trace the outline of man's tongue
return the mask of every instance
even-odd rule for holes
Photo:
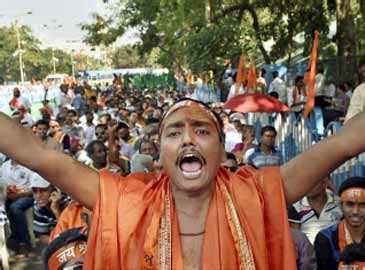
[[[202,166],[200,162],[196,161],[192,161],[194,162],[183,162],[181,165],[181,169],[186,172],[194,172],[200,170]]]

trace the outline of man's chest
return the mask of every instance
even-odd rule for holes
[[[307,227],[311,227],[315,224],[318,226],[326,226],[329,224],[333,224],[339,222],[342,216],[342,213],[340,209],[337,205],[326,205],[319,215],[316,213],[314,209],[310,208],[303,209],[299,212],[300,218],[301,216],[302,227],[303,229]]]
[[[184,269],[187,270],[194,270],[201,269],[203,239],[204,239],[203,235],[199,236],[195,236],[181,237],[181,242],[183,254]]]

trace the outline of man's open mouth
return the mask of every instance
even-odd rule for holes
[[[202,167],[206,164],[205,159],[197,152],[184,152],[186,153],[182,153],[178,159],[177,164],[182,172],[185,178],[192,179],[199,177],[202,171]]]

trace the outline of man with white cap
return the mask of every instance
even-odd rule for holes
[[[226,132],[225,137],[226,135],[225,146],[225,151],[228,152],[232,152],[236,144],[241,143],[242,143],[243,128],[245,124],[245,122],[244,115],[240,113],[232,113],[229,117],[229,121],[231,122],[234,127],[234,130],[229,130],[231,131]]]
[[[153,157],[149,155],[143,154],[135,154],[132,159],[131,162],[131,173],[138,172],[152,172],[153,170]]]
[[[10,159],[5,161],[0,168],[1,175],[0,180],[6,187],[6,196],[5,205],[8,218],[10,222],[11,234],[8,240],[8,247],[20,254],[26,254],[30,248],[30,240],[26,220],[25,211],[34,205],[30,186],[30,179],[33,173],[32,171],[19,164],[13,160]]]
[[[62,197],[60,191],[56,190],[54,186],[53,186],[38,174],[34,173],[31,179],[31,185],[33,193],[34,200],[33,221],[33,230],[36,237],[40,239],[41,243],[46,244],[48,243],[49,236],[52,230],[57,224],[57,220],[62,211],[61,199]]]

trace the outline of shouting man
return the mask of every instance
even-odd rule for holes
[[[221,167],[224,156],[224,139],[221,120],[204,104],[191,100],[181,100],[169,109],[162,120],[160,128],[160,159],[164,170],[158,175],[144,173],[132,174],[125,178],[105,171],[97,172],[76,162],[71,158],[46,148],[34,137],[4,115],[0,113],[0,151],[40,174],[89,208],[93,210],[93,220],[90,230],[88,248],[84,269],[169,269],[269,269],[282,270],[295,269],[295,255],[287,220],[286,206],[300,199],[322,179],[343,162],[365,150],[365,141],[361,132],[365,127],[365,114],[356,116],[337,134],[319,143],[306,152],[280,167],[257,169],[242,167],[234,174]]]

